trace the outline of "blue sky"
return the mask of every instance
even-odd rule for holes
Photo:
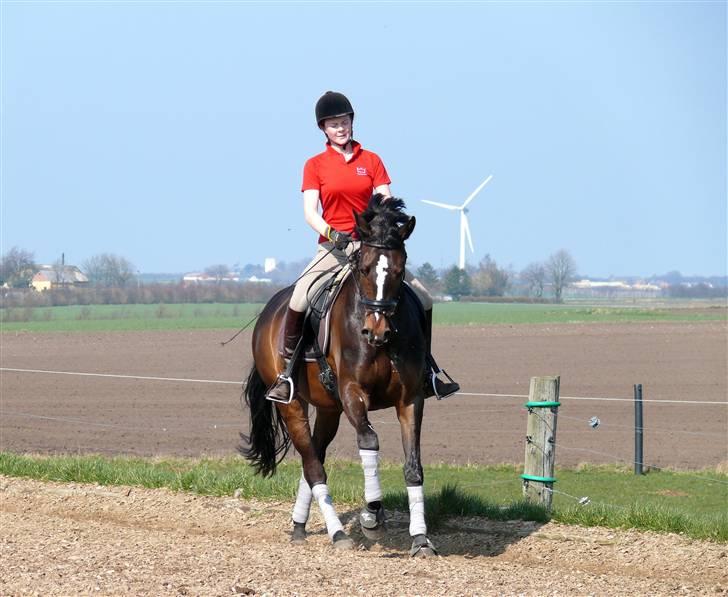
[[[564,247],[574,255],[580,273],[595,276],[662,273],[672,270],[705,275],[726,273],[726,2],[713,2],[271,3],[223,2],[2,2],[2,252],[16,245],[34,252],[38,262],[53,262],[64,252],[68,262],[79,264],[96,253],[113,252],[130,259],[141,272],[182,272],[218,263],[261,263],[266,256],[290,262],[314,255],[316,236],[303,221],[300,185],[303,162],[323,147],[323,137],[314,124],[313,105],[328,88],[346,93],[356,108],[355,136],[383,159],[393,180],[392,191],[403,198],[419,223],[407,247],[411,262],[445,267],[458,261],[458,216],[420,202],[421,198],[458,204],[490,173],[494,179],[472,203],[469,218],[475,245],[472,264],[488,253],[500,264],[520,269]]]

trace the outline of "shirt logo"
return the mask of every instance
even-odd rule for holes
[[[357,175],[364,176],[365,176],[369,173],[367,173],[367,169],[364,167],[357,167],[356,170]]]

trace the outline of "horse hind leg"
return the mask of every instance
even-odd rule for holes
[[[354,549],[354,543],[346,534],[334,507],[326,481],[326,475],[323,465],[315,448],[312,439],[306,411],[300,401],[295,401],[288,405],[282,407],[286,424],[292,443],[301,456],[303,463],[304,479],[311,489],[312,498],[316,500],[324,518],[328,534],[337,549]],[[294,518],[294,533],[305,536],[305,523],[300,522],[304,517],[302,513],[297,524]],[[306,494],[304,489],[302,493],[302,505],[305,505]]]
[[[307,535],[305,527],[309,517],[311,504],[313,495],[310,487],[302,473],[292,514],[293,528],[291,539],[291,543],[296,544],[302,544],[306,542]]]
[[[304,544],[307,538],[306,526],[310,513],[310,508],[313,497],[311,489],[302,473],[292,515],[293,527],[291,542],[295,544]],[[326,450],[335,436],[339,426],[340,412],[318,411],[315,424],[312,440],[322,466],[325,461]]]

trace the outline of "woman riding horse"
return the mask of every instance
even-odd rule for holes
[[[310,297],[328,280],[323,273],[336,270],[345,264],[348,258],[359,246],[353,213],[362,213],[373,193],[379,193],[386,197],[391,197],[389,176],[379,156],[363,148],[353,138],[354,109],[344,94],[328,91],[318,101],[315,108],[316,123],[326,136],[326,150],[305,162],[302,189],[305,221],[320,235],[317,254],[297,281],[286,312],[279,352],[282,358],[278,376],[267,394],[270,400],[285,402],[291,401],[292,379],[284,373],[302,335],[304,320]],[[432,299],[426,288],[406,269],[405,279],[418,296],[425,310],[425,330],[428,367],[424,379],[426,397],[436,395],[440,400],[459,391],[459,385],[440,370],[431,354],[432,316]],[[450,380],[445,382],[437,376],[442,372]],[[319,201],[322,207],[322,214],[317,213]]]
[[[340,291],[331,309],[330,341],[326,360],[336,376],[332,389],[324,388],[317,363],[303,363],[293,374],[296,390],[291,401],[284,402],[267,400],[266,389],[277,377],[280,364],[277,346],[291,295],[290,287],[273,296],[261,313],[253,334],[254,363],[245,388],[246,401],[250,409],[250,433],[242,452],[262,475],[272,475],[292,443],[302,457],[303,471],[293,511],[293,542],[306,541],[305,527],[313,498],[317,501],[325,520],[328,534],[337,548],[352,548],[354,544],[344,531],[329,494],[324,464],[327,447],[336,435],[342,411],[355,429],[365,478],[365,506],[359,517],[362,533],[375,540],[384,530],[384,512],[378,470],[379,441],[367,414],[372,410],[395,407],[400,424],[405,457],[404,474],[409,500],[412,555],[430,555],[436,552],[428,539],[424,513],[423,472],[420,455],[420,438],[425,398],[422,377],[426,368],[426,344],[422,312],[404,280],[406,256],[404,243],[415,227],[415,218],[405,215],[402,200],[376,194],[363,214],[354,215],[360,246],[351,256],[351,272],[340,284]],[[309,406],[316,409],[315,427],[312,434],[309,422]]]

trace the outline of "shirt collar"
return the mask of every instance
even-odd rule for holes
[[[353,140],[351,140],[353,153],[352,160],[356,158],[361,151],[361,144]],[[344,156],[332,147],[330,142],[328,140],[326,143],[326,149],[327,153],[331,153],[344,159]]]

